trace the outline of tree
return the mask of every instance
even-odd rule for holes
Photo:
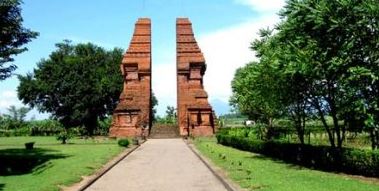
[[[43,112],[49,112],[63,124],[67,128],[75,126],[84,126],[90,136],[97,125],[97,121],[111,114],[117,103],[122,89],[123,79],[119,71],[119,67],[122,57],[122,49],[115,49],[108,51],[90,43],[73,45],[67,40],[62,43],[56,44],[57,50],[51,53],[48,59],[43,59],[38,63],[36,68],[33,73],[19,77],[20,83],[18,90],[18,96],[24,103],[37,108]]]
[[[0,81],[10,77],[12,73],[17,67],[15,64],[6,65],[6,63],[13,62],[15,59],[11,56],[17,55],[27,50],[27,48],[22,46],[38,36],[38,33],[25,28],[22,25],[23,20],[21,16],[21,9],[20,5],[22,0],[0,0],[0,32],[1,36],[0,45]]]
[[[22,127],[26,124],[25,122],[25,118],[27,114],[30,110],[30,108],[24,107],[17,108],[16,106],[12,105],[6,110],[8,110],[8,114],[4,114],[3,116],[0,116],[0,128],[5,129],[16,129]]]
[[[7,109],[9,114],[7,115],[6,116],[15,121],[24,122],[25,120],[25,118],[27,114],[30,110],[30,108],[24,107],[17,108],[13,105],[11,106]]]
[[[262,82],[253,82],[266,85],[256,86],[255,89],[259,89],[260,92],[265,92],[261,98],[267,102],[271,102],[271,106],[276,105],[276,113],[280,113],[282,117],[289,117],[292,121],[297,133],[300,143],[304,144],[305,125],[307,118],[310,114],[309,105],[307,102],[308,97],[307,93],[309,90],[309,84],[308,80],[304,74],[312,69],[305,64],[309,55],[302,52],[302,55],[293,54],[292,47],[286,43],[282,43],[279,35],[273,35],[273,30],[267,29],[262,29],[260,32],[260,38],[254,41],[251,48],[255,51],[257,56],[260,60],[260,64],[263,65],[264,69],[270,71],[268,77],[263,81],[258,76],[257,80]],[[259,70],[255,72],[262,72]]]
[[[175,107],[171,106],[167,106],[165,113],[166,113],[164,117],[157,116],[155,123],[162,124],[175,124],[177,120],[177,116]]]
[[[274,117],[278,115],[278,111],[276,103],[278,103],[274,101],[276,95],[271,92],[275,87],[269,85],[273,78],[272,74],[273,70],[271,70],[270,65],[265,64],[256,62],[253,62],[248,64],[244,67],[237,69],[235,76],[232,82],[232,88],[233,94],[231,98],[230,102],[234,107],[239,109],[241,113],[247,115],[249,119],[265,123],[270,126]],[[264,96],[269,96],[269,98]]]
[[[291,116],[302,144],[306,118],[316,113],[327,133],[332,148],[342,148],[346,130],[353,125],[365,128],[370,134],[374,149],[379,147],[379,85],[379,21],[379,5],[376,0],[349,0],[339,1],[317,0],[289,0],[280,14],[282,22],[277,25],[274,33],[270,30],[260,30],[261,38],[252,43],[252,48],[257,54],[259,61],[237,70],[235,77],[232,83],[233,95],[231,102],[239,109],[250,117],[270,118],[287,115]],[[328,123],[327,116],[331,116],[332,124]]]
[[[302,51],[310,53],[306,65],[313,69],[306,74],[310,84],[309,98],[311,104],[318,112],[319,117],[328,133],[331,146],[341,148],[345,136],[346,126],[340,124],[340,121],[345,121],[353,116],[352,113],[367,113],[374,116],[378,114],[377,103],[378,98],[373,98],[373,93],[377,95],[378,89],[377,85],[379,54],[378,47],[379,41],[377,37],[379,34],[379,4],[374,0],[363,1],[359,0],[332,1],[324,0],[318,1],[312,0],[290,0],[280,14],[284,21],[277,27],[281,42],[291,45],[295,59],[301,60]],[[325,116],[329,114],[332,118],[332,125],[327,124]],[[301,70],[300,67],[295,70]]]
[[[176,111],[175,107],[171,106],[167,106],[166,111],[166,121],[171,124],[174,124],[176,121]]]
[[[158,101],[154,93],[155,92],[152,92],[151,101],[151,109],[152,107],[151,113],[152,111],[151,118],[152,118],[151,121],[154,122],[156,121],[156,113],[157,111],[156,106],[158,106]]]

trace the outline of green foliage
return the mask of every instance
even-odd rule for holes
[[[124,147],[128,147],[130,143],[129,139],[123,138],[124,139],[119,139],[118,141],[118,145]]]
[[[96,128],[94,134],[96,135],[107,136],[112,122],[112,116],[109,116],[103,119],[104,120],[99,120],[98,123],[99,124],[97,130]]]
[[[172,124],[176,123],[176,111],[175,107],[171,106],[167,106],[166,113],[166,118],[168,123]]]
[[[107,114],[110,115],[117,103],[122,88],[123,80],[119,71],[119,66],[122,56],[122,50],[116,49],[109,51],[90,43],[73,45],[67,40],[62,43],[56,44],[57,50],[51,53],[48,59],[41,60],[34,72],[25,76],[19,76],[20,84],[18,88],[18,95],[21,100],[32,107],[37,107],[39,111],[51,113],[56,118],[67,128],[78,126],[84,126],[88,134],[92,135],[97,126],[98,119],[103,119]]]
[[[59,142],[60,140],[62,144],[66,144],[68,142],[66,141],[72,138],[71,132],[70,134],[68,131],[64,130],[65,131],[61,131],[56,137],[56,138]]]
[[[171,106],[167,106],[166,113],[167,114],[163,117],[157,116],[155,123],[162,124],[176,124],[177,120],[177,116],[175,107]]]
[[[4,114],[4,115],[0,117],[0,129],[5,130],[19,129],[22,128],[26,127],[27,123],[25,121],[26,114],[30,111],[30,109],[26,107],[23,107],[17,108],[13,105],[8,108],[8,114]]]
[[[12,73],[18,67],[14,64],[6,65],[6,63],[15,61],[14,60],[13,56],[17,55],[27,50],[27,48],[22,46],[38,36],[38,33],[26,28],[22,26],[23,19],[21,13],[21,0],[0,0],[0,32],[1,36],[0,47],[0,81],[10,77]]]
[[[156,114],[157,110],[156,108],[158,105],[158,101],[154,93],[155,92],[152,92],[151,99],[151,105],[152,111],[151,109],[152,114],[151,115],[152,119],[150,120],[153,122],[155,122],[157,117]]]
[[[260,60],[237,70],[232,83],[233,95],[230,102],[244,114],[255,120],[259,120],[271,126],[272,118],[285,117],[291,119],[300,140],[304,144],[305,122],[315,116],[320,119],[328,135],[331,146],[341,148],[345,137],[346,129],[360,129],[365,128],[371,135],[374,149],[379,146],[379,109],[378,105],[379,85],[379,40],[376,36],[379,36],[379,5],[377,1],[347,0],[343,1],[315,0],[289,0],[280,13],[282,20],[273,30],[265,29],[260,31],[260,38],[252,42],[252,48]],[[332,124],[327,123],[326,116],[331,116]],[[342,120],[344,125],[339,125]]]
[[[269,86],[275,77],[275,72],[270,70],[269,65],[262,65],[255,63],[250,63],[244,67],[237,70],[234,78],[232,82],[232,87],[233,95],[230,101],[232,105],[236,108],[238,108],[240,112],[246,115],[251,119],[258,121],[264,122],[268,124],[273,118],[279,115],[278,111],[280,106],[275,100],[279,99],[274,93],[269,91],[276,91],[280,87],[274,86]],[[269,100],[266,96],[270,97]]]
[[[202,155],[210,160],[215,165],[221,168],[230,179],[241,186],[243,190],[287,191],[339,191],[343,190],[350,191],[377,191],[379,187],[375,182],[365,181],[360,177],[348,176],[347,175],[334,172],[324,172],[282,162],[278,160],[255,153],[247,152],[218,144],[214,138],[197,138],[194,142],[195,146]],[[221,159],[220,155],[225,157],[225,159]]]
[[[63,125],[56,120],[50,119],[47,119],[43,120],[37,120],[29,121],[27,126],[30,130],[29,136],[50,136],[59,134],[64,128]]]
[[[26,136],[30,135],[30,131],[28,127],[20,127],[22,128],[12,129],[10,130],[0,129],[0,136],[8,137],[13,136]]]
[[[17,107],[13,105],[6,110],[8,110],[8,114],[5,114],[4,117],[9,118],[14,121],[24,122],[25,118],[27,114],[31,109],[26,107],[15,108]]]
[[[356,149],[349,149],[345,148],[340,150],[335,150],[334,148],[326,146],[318,146],[295,144],[276,142],[271,141],[267,142],[249,138],[244,136],[221,133],[216,135],[218,143],[239,149],[253,152],[263,154],[267,156],[282,160],[288,163],[293,163],[298,165],[330,171],[337,171],[368,176],[379,176],[379,152],[375,151]]]
[[[247,117],[240,114],[227,114],[219,116],[218,120],[219,122],[219,127],[221,128],[228,127],[243,127],[245,125],[245,121],[248,119]]]
[[[0,117],[0,136],[47,136],[56,135],[60,133],[64,128],[63,125],[56,120],[51,119],[39,120],[23,121],[21,122],[17,120],[14,120],[9,117]]]

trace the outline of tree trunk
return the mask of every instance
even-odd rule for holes
[[[336,148],[335,141],[333,134],[330,129],[325,119],[325,117],[323,113],[319,104],[317,103],[316,102],[315,106],[318,111],[318,112],[320,116],[320,118],[323,124],[325,129],[326,129],[331,146],[333,149]]]
[[[62,144],[66,144],[66,142],[67,138],[63,137],[65,138],[62,138]]]
[[[305,141],[304,142],[305,126],[305,116],[304,107],[302,107],[302,103],[297,101],[293,112],[290,113],[292,113],[292,117],[295,125],[295,127],[297,134],[299,140],[301,145],[304,145]]]
[[[94,131],[97,127],[97,118],[96,116],[92,116],[88,118],[84,121],[84,125],[87,131],[88,136],[93,136],[94,132]]]
[[[342,147],[343,140],[343,136],[341,132],[341,128],[339,127],[337,115],[336,107],[333,101],[329,99],[328,102],[330,106],[331,111],[330,112],[333,120],[333,124],[337,138],[337,145],[338,149],[341,149]]]
[[[300,116],[298,116],[298,118],[295,122],[295,126],[299,140],[302,146],[303,144],[304,146],[304,129],[302,127],[302,123],[300,118],[299,120]]]

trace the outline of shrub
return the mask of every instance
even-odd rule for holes
[[[17,126],[17,128],[11,128],[10,129],[9,124],[1,123],[5,120],[1,121],[0,119],[0,136],[48,136],[57,135],[64,129],[62,125],[56,120],[48,119],[44,119],[46,120],[34,120],[27,122],[23,122],[22,125]]]
[[[59,141],[61,141],[62,144],[66,144],[67,140],[68,140],[72,137],[67,131],[63,131],[57,135],[56,139]]]
[[[22,128],[14,129],[10,129],[8,130],[4,129],[0,129],[0,137],[3,136],[7,137],[12,136],[28,136],[30,133],[30,131],[28,127],[20,127]]]
[[[96,130],[95,128],[94,134],[96,135],[107,136],[112,122],[112,116],[106,118],[102,120],[99,120],[98,122],[98,126]]]
[[[119,139],[118,141],[118,145],[124,147],[128,147],[128,146],[130,143],[128,139],[124,138],[123,139]]]
[[[64,129],[63,125],[56,120],[48,119],[43,120],[33,121],[29,122],[30,134],[32,136],[46,136],[57,135]]]
[[[345,148],[341,150],[334,150],[329,146],[319,146],[305,145],[290,143],[286,143],[275,141],[269,141],[267,142],[244,137],[241,136],[229,135],[224,132],[216,135],[218,143],[239,149],[262,154],[266,156],[279,159],[286,162],[323,170],[332,171],[336,171],[353,174],[379,177],[379,151],[364,150],[360,149]]]

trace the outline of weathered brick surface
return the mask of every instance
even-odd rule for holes
[[[176,23],[177,53],[177,102],[178,124],[181,135],[206,136],[212,135],[216,132],[215,120],[215,116],[211,106],[208,101],[208,96],[203,86],[203,78],[206,68],[205,59],[194,37],[191,22],[186,18],[178,18]]]
[[[112,123],[110,130],[110,137],[132,137],[141,135],[143,127],[151,127],[151,123],[150,119],[151,111],[150,107],[151,103],[151,21],[147,18],[140,18],[136,23],[134,33],[128,49],[124,55],[120,67],[124,80],[123,90],[121,94],[119,103],[114,111]]]

